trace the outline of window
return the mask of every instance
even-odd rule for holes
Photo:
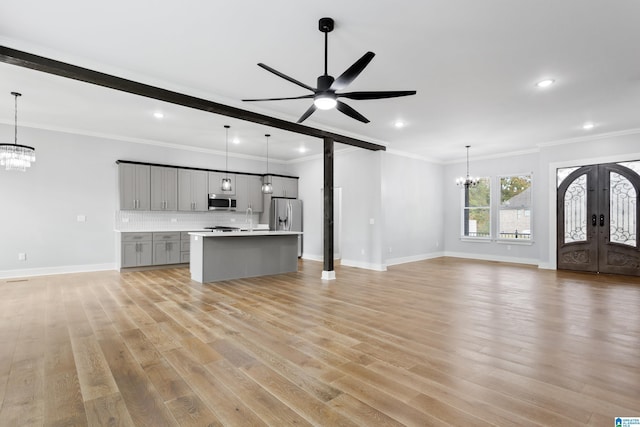
[[[491,203],[490,178],[480,178],[478,185],[475,187],[465,187],[462,192],[464,196],[462,222],[462,237],[468,237],[491,238]]]
[[[498,239],[531,239],[531,206],[532,202],[531,187],[532,175],[516,175],[514,176],[504,176],[499,178],[500,192],[500,202],[498,219],[499,229]]]

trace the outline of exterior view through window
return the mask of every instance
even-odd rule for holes
[[[463,223],[462,229],[463,233],[463,237],[471,237],[490,238],[491,234],[491,201],[490,180],[488,177],[480,178],[478,185],[474,187],[470,186],[464,188]]]
[[[517,175],[500,177],[500,200],[499,215],[498,219],[499,223],[499,239],[531,239],[531,205],[532,201],[531,184],[531,175]]]

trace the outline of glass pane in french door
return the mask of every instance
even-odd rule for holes
[[[637,220],[636,216],[637,208],[637,197],[636,190],[630,181],[622,175],[614,172],[610,172],[610,186],[609,190],[610,198],[610,242],[636,247],[637,243],[636,239],[637,233]]]
[[[565,193],[564,200],[564,243],[587,241],[587,175],[583,174],[577,178],[570,184]]]

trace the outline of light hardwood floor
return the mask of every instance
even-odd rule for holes
[[[52,276],[0,282],[0,425],[182,426],[315,425],[330,426],[441,425],[474,426],[490,425],[611,426],[615,416],[640,416],[640,279],[634,278],[549,271],[518,265],[444,258],[395,266],[383,273],[337,266],[337,281],[320,282],[321,263],[301,261],[299,273],[202,285],[189,280],[188,268],[125,273],[107,272]]]

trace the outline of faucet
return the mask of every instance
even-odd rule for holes
[[[247,207],[246,212],[245,223],[246,221],[249,225],[248,231],[253,231],[253,212],[251,207]]]

